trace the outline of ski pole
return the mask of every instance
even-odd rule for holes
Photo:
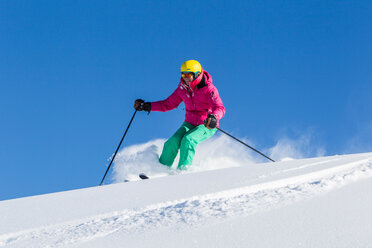
[[[238,139],[226,132],[219,128],[216,128],[220,131],[232,138],[244,145],[248,147],[254,151],[258,153],[268,159],[273,162],[275,162],[274,160],[269,157],[265,155],[259,151],[248,145],[242,141]]]
[[[129,128],[130,127],[133,120],[138,110],[136,109],[134,113],[126,130],[118,146],[110,163],[99,185],[100,186],[101,186],[111,166],[121,145],[126,135]]]

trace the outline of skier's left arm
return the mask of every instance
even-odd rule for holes
[[[208,92],[208,100],[212,110],[213,111],[209,114],[213,114],[217,119],[217,121],[221,119],[224,115],[226,111],[222,101],[219,95],[218,90],[214,87],[212,87]]]

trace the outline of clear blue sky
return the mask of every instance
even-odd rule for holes
[[[179,69],[182,62],[189,59],[197,59],[212,76],[227,110],[221,124],[222,128],[238,137],[252,139],[259,149],[273,147],[280,137],[285,136],[295,139],[303,133],[311,131],[312,145],[325,147],[326,155],[372,151],[372,62],[372,1],[366,1],[151,1],[17,1],[0,1],[0,161],[1,165],[0,200],[98,185],[105,171],[109,157],[114,152],[133,113],[133,101],[140,97],[150,101],[165,99],[175,88],[180,78]],[[168,138],[178,127],[184,119],[183,106],[171,112],[165,113],[137,114],[123,146],[149,141],[155,138]]]

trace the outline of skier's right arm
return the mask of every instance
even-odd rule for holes
[[[178,87],[167,99],[160,101],[152,102],[151,105],[151,110],[153,111],[157,111],[164,112],[172,110],[178,107],[181,102],[182,102],[182,98],[178,95]]]

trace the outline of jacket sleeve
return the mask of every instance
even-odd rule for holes
[[[210,114],[214,114],[216,116],[217,120],[220,120],[224,115],[226,111],[222,101],[219,95],[218,90],[214,87],[210,88],[208,94],[208,99],[209,103],[212,108],[212,113]]]
[[[178,95],[178,87],[167,99],[160,101],[152,102],[151,105],[151,111],[157,111],[164,112],[172,110],[178,107],[181,102],[182,102],[182,98]]]

